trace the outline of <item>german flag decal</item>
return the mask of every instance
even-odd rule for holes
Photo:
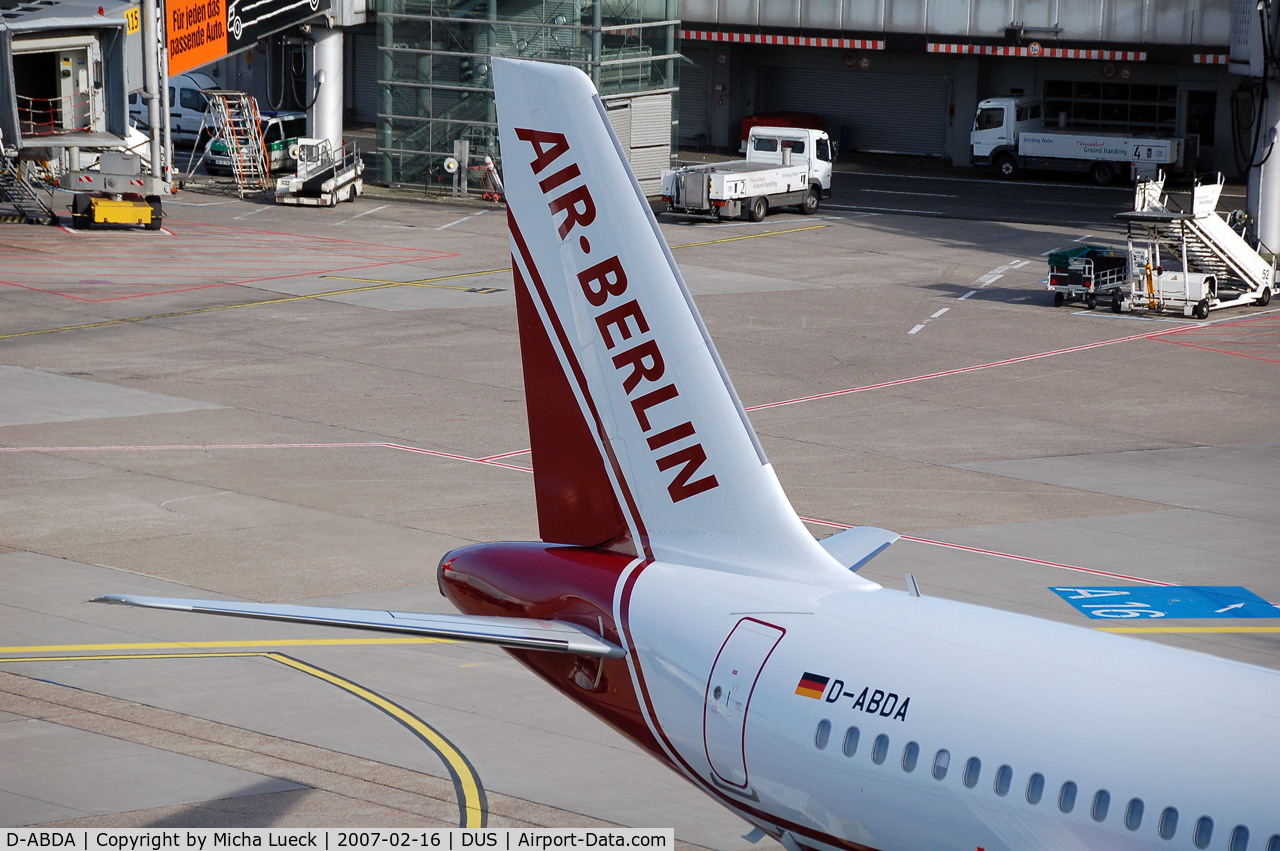
[[[795,692],[795,694],[815,699],[821,699],[829,682],[829,678],[811,673],[805,672],[801,678]]]

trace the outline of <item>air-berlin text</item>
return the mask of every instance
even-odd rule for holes
[[[587,230],[596,218],[596,206],[577,164],[571,160],[569,143],[563,134],[529,129],[515,129],[516,136],[532,146],[534,157],[530,164],[542,193],[547,197],[553,220],[564,214],[557,227],[561,241],[569,240],[578,229],[577,240],[585,268],[577,273],[578,282],[594,314],[595,322],[606,350],[613,352],[612,361],[635,418],[653,455],[659,471],[677,470],[667,489],[674,503],[719,486],[714,475],[692,478],[708,460],[701,442],[687,442],[698,435],[691,421],[660,429],[655,420],[660,421],[661,405],[681,395],[673,381],[664,381],[665,363],[657,341],[652,335],[638,298],[629,298],[627,274],[617,254],[590,265],[591,246]]]

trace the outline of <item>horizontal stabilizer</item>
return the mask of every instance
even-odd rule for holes
[[[515,618],[402,612],[222,601],[118,595],[107,595],[90,601],[140,607],[284,621],[409,634],[498,645],[507,648],[547,651],[594,657],[620,658],[626,655],[623,649],[576,625],[564,622]]]
[[[885,529],[874,527],[853,527],[819,541],[819,545],[841,564],[856,572],[878,554],[900,538],[899,534]]]

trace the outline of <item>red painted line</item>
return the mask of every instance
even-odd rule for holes
[[[491,461],[518,456],[530,453],[532,449],[525,449],[499,454],[477,459],[475,460],[484,461]]]
[[[349,443],[294,443],[272,444],[183,444],[149,445],[75,446],[47,447],[0,447],[0,452],[32,452],[36,453],[59,452],[151,451],[186,450],[248,450],[271,449],[320,449],[343,448],[388,448],[436,457],[531,473],[531,468],[497,462],[493,460],[478,458],[385,442],[353,442]]]
[[[1135,340],[1149,339],[1185,331],[1187,328],[1173,328],[1065,348],[993,362],[948,370],[892,381],[818,394],[748,407],[745,411],[757,411],[835,397],[872,390],[896,386],[1025,362],[1071,353],[1084,351]]]
[[[1164,342],[1195,349],[1266,362],[1271,363],[1280,364],[1280,360],[1271,359],[1249,354],[1218,349],[1175,340],[1162,340]]]
[[[174,220],[178,224],[185,224],[197,227],[217,228],[263,235],[283,237],[287,239],[308,239],[322,241],[326,243],[352,245],[356,245],[383,250],[412,251],[422,251],[416,247],[406,247],[360,241],[340,239],[328,236],[319,236],[281,232],[276,232],[244,227],[206,223],[188,222]],[[438,259],[462,256],[458,252],[435,252],[434,259]]]
[[[105,451],[156,451],[179,450],[232,450],[306,448],[349,448],[382,447],[389,444],[373,442],[363,443],[296,443],[274,444],[189,444],[141,445],[77,446],[43,447],[0,447],[0,452],[82,452]]]
[[[437,457],[480,464],[528,473],[534,472],[530,468],[483,459],[470,457],[390,443],[379,444],[380,445],[389,448]]]
[[[125,293],[93,298],[1,280],[0,284],[37,292],[58,296],[85,303],[102,303],[199,291],[207,289],[251,284],[300,277],[310,275],[319,276],[330,275],[341,272],[366,270],[407,263],[438,259],[434,257],[413,257],[379,263],[365,263],[344,267],[308,270],[293,273],[167,289],[161,292]],[[286,298],[292,294],[280,293]],[[146,284],[136,284],[133,286],[146,286]]]
[[[1065,570],[1155,586],[1171,587],[1177,584],[1123,574],[1044,560],[981,548],[907,535],[900,535],[901,539],[940,547],[1040,565]],[[848,529],[856,527],[845,524],[805,517],[801,517],[801,521],[839,529]]]

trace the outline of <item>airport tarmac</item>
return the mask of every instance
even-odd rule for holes
[[[5,226],[0,239],[0,825],[241,826],[672,825],[680,842],[727,851],[747,849],[746,825],[491,647],[87,604],[105,593],[227,597],[439,612],[453,611],[435,588],[435,564],[448,549],[478,541],[537,539],[504,210],[368,198],[330,210],[289,208],[187,192],[171,204],[161,233]],[[1280,519],[1280,311],[1258,307],[1212,313],[1207,321],[1052,307],[1043,285],[1046,253],[1058,247],[1123,238],[1111,222],[1035,224],[830,208],[811,218],[783,212],[757,224],[662,218],[664,231],[784,488],[819,537],[845,525],[879,525],[907,535],[861,572],[899,590],[911,571],[925,592],[1169,643],[1268,667],[1280,667],[1280,618],[1088,618],[1051,587],[1243,586],[1267,601],[1280,601],[1277,530]]]

